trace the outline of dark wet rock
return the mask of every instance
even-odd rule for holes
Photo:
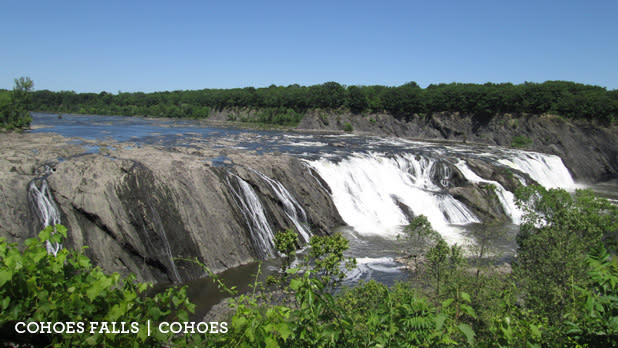
[[[499,182],[506,190],[513,192],[521,185],[518,176],[523,179],[527,183],[532,183],[533,181],[528,174],[518,171],[516,172],[512,169],[502,166],[495,166],[485,161],[478,159],[468,159],[466,162],[469,168],[473,170],[478,175],[489,180]]]
[[[495,191],[497,189],[491,184],[482,183],[477,185],[470,185],[452,188],[448,191],[453,197],[466,205],[477,216],[483,221],[487,222],[491,221],[494,222],[499,221],[501,222],[508,221],[508,217],[505,213]]]
[[[401,269],[414,273],[417,272],[422,272],[425,268],[427,261],[425,255],[421,254],[409,254],[407,255],[401,256],[394,259],[395,262],[401,264]]]
[[[525,137],[531,141],[526,148],[535,151],[557,155],[561,158],[576,180],[587,182],[599,182],[618,178],[618,126],[607,126],[584,120],[571,120],[549,115],[515,115],[509,114],[485,117],[456,113],[434,113],[426,116],[416,115],[400,119],[384,113],[371,114],[331,113],[310,111],[298,125],[298,129],[342,131],[340,124],[351,123],[354,133],[396,136],[428,140],[443,140],[505,146],[511,146],[515,136]],[[329,119],[327,125],[320,120]]]
[[[459,170],[454,165],[447,161],[439,161],[432,166],[430,175],[433,184],[446,190],[452,187],[456,187],[461,186],[466,184],[467,182]]]

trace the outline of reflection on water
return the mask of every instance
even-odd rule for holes
[[[233,288],[240,293],[246,293],[252,290],[252,286],[256,280],[256,276],[261,268],[259,277],[257,277],[257,281],[264,283],[268,274],[272,274],[273,270],[278,269],[279,263],[278,259],[264,260],[262,264],[255,262],[229,269],[217,275],[223,280],[223,283],[229,288]],[[193,315],[194,319],[201,320],[208,311],[215,305],[229,296],[224,290],[219,288],[211,278],[208,277],[187,282],[187,294],[192,303],[196,303],[196,311]]]
[[[356,268],[347,272],[346,278],[342,280],[341,286],[353,286],[360,281],[368,281],[373,279],[389,286],[399,281],[410,280],[412,275],[401,266],[395,259],[401,256],[422,254],[425,250],[420,246],[402,237],[398,238],[386,238],[379,236],[366,236],[360,235],[347,225],[336,228],[334,232],[343,234],[349,241],[350,248],[345,252],[345,258],[355,258],[357,262]],[[483,256],[485,260],[491,260],[498,263],[512,262],[516,249],[515,236],[518,231],[518,226],[513,224],[505,224],[488,226],[481,224],[471,224],[457,227],[470,239],[475,241],[475,245],[467,245],[465,255],[469,258],[477,258],[480,251],[478,246],[483,245]],[[283,261],[279,258],[274,258],[259,262],[254,262],[224,271],[218,275],[228,288],[234,287],[238,293],[247,293],[251,292],[256,281],[265,285],[267,276],[277,274]],[[187,293],[191,301],[196,304],[195,319],[200,319],[215,305],[229,296],[224,290],[219,288],[210,278],[203,278],[185,283],[188,285]],[[306,250],[298,253],[296,265],[306,256]]]

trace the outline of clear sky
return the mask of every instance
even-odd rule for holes
[[[15,77],[30,76],[35,83],[35,89],[66,90],[85,92],[151,91],[300,84],[308,85],[334,81],[347,85],[396,85],[414,80],[424,87],[431,83],[468,82],[474,83],[567,80],[618,89],[618,0],[551,0],[504,0],[344,1],[331,0],[243,1],[130,1],[0,0],[0,88],[11,89]]]

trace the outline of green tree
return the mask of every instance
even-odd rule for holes
[[[10,91],[1,90],[0,93],[0,125],[7,127],[9,123],[9,120],[12,114],[12,99]]]
[[[295,114],[279,111],[264,122],[295,125],[308,109],[336,109],[346,107],[355,114],[367,110],[378,113],[386,111],[399,118],[406,119],[415,114],[423,114],[429,112],[457,112],[471,115],[481,122],[488,122],[493,116],[503,113],[526,113],[535,114],[552,113],[571,118],[595,119],[610,125],[618,116],[618,94],[616,90],[608,91],[601,87],[562,81],[548,81],[543,83],[526,83],[518,85],[508,83],[498,84],[489,83],[483,84],[456,83],[432,85],[422,90],[414,81],[397,87],[375,86],[351,86],[347,88],[335,82],[330,82],[306,87],[295,84],[286,87],[273,85],[266,88],[207,89],[198,91],[184,91],[145,93],[119,93],[114,95],[103,92],[98,94],[88,93],[38,91],[33,93],[33,110],[56,112],[77,112],[81,110],[103,114],[144,115],[183,117],[203,117],[206,113],[197,111],[205,107],[209,110],[236,109],[241,108],[248,109],[293,110]],[[28,87],[27,78],[18,82],[23,87]]]
[[[600,246],[604,238],[614,236],[618,228],[618,208],[606,200],[598,198],[589,190],[577,190],[574,196],[563,190],[553,189],[548,191],[538,186],[531,186],[517,189],[518,205],[526,209],[517,239],[518,253],[513,272],[524,294],[528,306],[537,312],[545,314],[553,324],[560,322],[563,316],[574,304],[572,293],[573,285],[586,286],[588,269],[585,260],[588,253]]]
[[[348,106],[353,113],[360,113],[369,107],[368,99],[363,90],[357,86],[351,86],[347,88],[348,96]]]
[[[319,280],[323,282],[324,286],[329,287],[333,287],[341,281],[345,276],[345,272],[341,266],[348,270],[354,268],[356,264],[356,260],[352,258],[346,259],[343,253],[349,248],[349,241],[343,237],[339,232],[330,236],[312,236],[310,240],[310,255],[314,265],[313,270],[318,276]]]
[[[282,271],[285,272],[290,265],[294,260],[296,255],[296,250],[299,244],[299,240],[298,235],[293,229],[288,229],[285,231],[280,231],[276,233],[275,238],[275,247],[277,251],[284,255],[282,263]]]
[[[0,98],[0,120],[4,127],[11,129],[18,128],[25,128],[29,127],[31,121],[30,110],[32,106],[30,93],[34,86],[33,81],[28,77],[22,77],[15,79],[15,85],[10,95],[10,99],[7,100],[6,95],[1,97]]]
[[[441,286],[448,281],[447,276],[448,274],[452,279],[463,262],[462,248],[457,245],[450,246],[441,238],[439,238],[436,243],[427,253],[427,261],[426,270],[435,283],[435,293],[438,298],[441,294]]]
[[[421,249],[425,249],[429,246],[433,246],[441,237],[439,233],[434,229],[429,221],[425,215],[419,215],[410,222],[410,224],[405,227],[403,231],[405,236],[408,240],[412,241],[415,246],[419,246]]]

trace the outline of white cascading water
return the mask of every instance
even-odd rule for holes
[[[497,160],[499,163],[528,174],[531,178],[544,187],[548,189],[553,188],[561,188],[569,190],[576,188],[572,177],[560,157],[553,155],[531,152],[519,151],[513,152],[509,158]]]
[[[261,257],[265,258],[274,254],[275,247],[274,240],[274,235],[272,230],[265,215],[264,209],[257,195],[251,186],[241,178],[233,174],[231,175],[238,184],[238,191],[228,178],[227,181],[229,186],[244,217],[257,250]]]
[[[158,212],[156,208],[151,208],[152,220],[155,226],[158,227],[154,232],[158,234],[162,241],[162,250],[167,258],[170,265],[171,271],[175,278],[174,282],[182,283],[183,281],[181,276],[175,263],[174,258],[172,251],[171,246],[167,237],[167,234],[163,226],[163,222],[161,217]]]
[[[437,170],[437,178],[442,186],[446,187],[451,173],[449,167],[429,157],[417,154],[404,153],[392,156],[375,153],[355,153],[337,162],[324,158],[307,162],[328,184],[332,192],[332,198],[343,220],[360,234],[390,236],[395,236],[400,230],[401,226],[409,223],[408,216],[404,210],[410,210],[416,216],[425,215],[436,230],[440,232],[449,243],[461,243],[466,240],[453,225],[463,225],[481,221],[463,204],[432,182]],[[498,163],[528,174],[531,178],[547,188],[559,187],[572,190],[575,186],[574,181],[560,158],[556,156],[525,151],[507,150],[498,155],[490,153],[485,154]],[[497,196],[505,212],[515,224],[521,223],[522,211],[516,206],[513,193],[508,191],[498,182],[482,178],[470,169],[464,160],[460,159],[455,165],[468,181],[474,183],[487,183],[495,186]]]
[[[56,204],[50,191],[48,183],[45,178],[39,178],[31,181],[28,186],[28,199],[34,211],[43,227],[54,226],[61,223],[61,214]],[[55,257],[62,247],[61,243],[46,241],[46,247],[48,254],[53,254]]]
[[[480,221],[468,208],[432,182],[431,173],[435,160],[412,154],[401,154],[390,157],[382,154],[373,153],[365,154],[356,153],[351,156],[336,163],[323,158],[308,162],[328,184],[331,189],[333,200],[343,220],[361,234],[395,237],[399,232],[402,225],[406,225],[410,222],[406,214],[402,209],[403,204],[416,215],[425,215],[436,230],[440,232],[449,243],[461,243],[465,238],[450,224],[466,224]]]
[[[348,282],[356,282],[360,280],[370,280],[374,272],[391,273],[396,273],[400,271],[401,265],[395,261],[392,257],[381,257],[377,258],[365,257],[356,257],[356,267],[353,269],[347,272],[345,280]]]
[[[307,227],[307,218],[306,213],[298,202],[280,182],[272,179],[258,171],[254,170],[255,173],[267,183],[268,183],[282,204],[286,215],[294,225],[305,243],[309,242],[310,231]]]
[[[499,183],[495,181],[485,179],[479,176],[470,169],[464,160],[460,160],[456,165],[466,180],[473,183],[483,183],[492,184],[496,188],[495,192],[501,204],[505,214],[509,216],[514,224],[520,224],[523,212],[515,203],[515,198],[513,193],[507,190]]]

